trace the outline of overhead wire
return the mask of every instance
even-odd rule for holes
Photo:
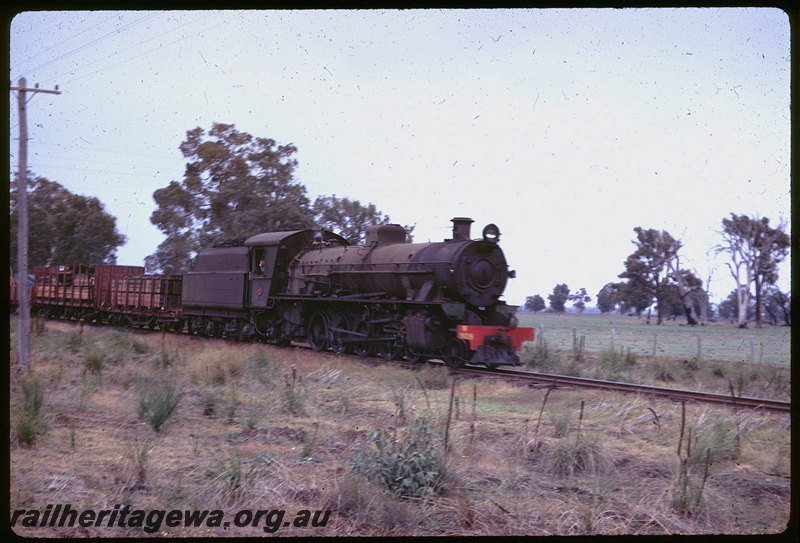
[[[159,14],[161,12],[153,12],[82,45],[58,57],[29,70],[24,73],[36,70],[56,62],[98,43],[114,35],[122,32]],[[202,28],[198,31],[153,49],[138,54],[123,60],[115,64],[78,76],[66,82],[69,83],[115,67],[135,59],[157,51],[186,39],[221,26],[228,21],[224,20],[209,28]],[[189,26],[195,25],[215,15],[214,11],[204,16],[190,21],[134,44],[127,48],[113,53],[100,60],[88,64],[88,66],[95,65],[105,60],[136,48],[163,36]],[[169,157],[139,153],[133,153],[108,149],[101,149],[93,147],[76,147],[95,151],[104,151],[112,153],[143,156],[165,160],[175,160],[175,157]],[[138,175],[132,172],[114,172],[106,170],[94,170],[86,168],[75,168],[61,165],[64,169],[121,175]],[[64,43],[83,33],[108,21],[108,18],[103,21],[61,42]],[[61,144],[39,142],[44,145],[53,145],[65,148],[67,147]],[[34,55],[37,56],[56,47],[56,45]],[[57,75],[43,82],[45,83],[61,76]],[[46,156],[55,159],[63,161],[62,157]],[[127,166],[122,163],[113,163],[117,165]],[[47,155],[37,155],[42,158]],[[132,169],[137,165],[130,165]]]
[[[223,21],[209,28],[204,28],[194,33],[165,44],[161,44],[157,47],[133,56],[91,72],[73,78],[64,83],[65,85],[110,69],[155,52],[161,51],[170,46],[180,42],[186,39],[214,29],[227,23],[227,21]],[[126,51],[133,49],[164,35],[189,25],[211,17],[211,14],[202,19],[191,22],[153,37],[120,51],[106,57],[107,59]],[[51,81],[59,76],[53,76],[44,82]]]
[[[33,156],[37,158],[53,159],[59,161],[64,161],[64,160],[83,163],[98,163],[116,166],[123,166],[132,168],[155,167],[150,164],[133,164],[122,162],[111,162],[106,160],[78,158],[73,159],[56,156],[35,153]],[[177,160],[175,159],[163,159],[166,160]]]
[[[67,57],[105,40],[116,34],[118,34],[146,20],[155,17],[160,12],[152,12],[134,21],[103,35],[57,57],[30,69],[24,71],[23,74],[31,73],[42,68],[59,61]]]
[[[92,145],[87,146],[75,145],[65,145],[60,143],[40,142],[30,140],[31,144],[55,147],[61,148],[65,150],[89,150],[93,152],[106,152],[115,154],[153,158],[161,160],[174,160],[181,159],[181,157],[175,156],[160,155],[145,153],[139,153],[99,147]],[[17,140],[19,138],[11,138]]]
[[[107,18],[89,27],[82,30],[70,37],[37,53],[18,63],[10,67],[11,72],[21,65],[54,49],[74,39],[83,34],[103,25],[116,16],[112,15]],[[28,73],[30,71],[22,73]]]

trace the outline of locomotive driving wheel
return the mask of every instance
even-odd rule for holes
[[[412,348],[406,345],[404,351],[404,356],[408,362],[415,363],[422,363],[427,362],[428,358],[420,354]]]
[[[464,340],[453,338],[448,341],[444,351],[444,360],[447,366],[451,368],[459,368],[467,361],[466,359],[468,351],[467,344]]]
[[[394,342],[389,341],[378,343],[376,349],[376,354],[385,360],[389,361],[399,359],[401,351],[401,348],[397,346]]]
[[[353,346],[353,351],[357,356],[364,357],[370,356],[374,352],[375,344],[369,341],[369,332],[370,328],[367,322],[361,321],[356,328],[356,332],[358,336],[367,338],[366,341],[355,343]]]
[[[330,321],[327,315],[324,311],[319,311],[314,313],[309,321],[308,326],[307,340],[309,344],[314,351],[320,351],[330,346],[330,334],[329,325]]]
[[[337,354],[349,353],[352,349],[351,344],[344,341],[345,337],[347,337],[351,328],[351,324],[347,314],[342,312],[335,312],[330,320],[331,349]]]

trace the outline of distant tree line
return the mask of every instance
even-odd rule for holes
[[[42,177],[36,177],[28,173],[28,261],[31,272],[35,266],[58,264],[84,264],[92,266],[103,263],[116,263],[116,249],[127,240],[116,228],[116,218],[107,212],[104,206],[97,198],[74,194],[58,183]],[[18,196],[16,184],[10,194],[10,264],[13,270],[17,270],[18,213],[17,204]]]
[[[390,219],[371,203],[364,205],[347,197],[319,196],[312,204],[303,185],[293,178],[298,162],[294,157],[297,150],[292,144],[280,145],[271,139],[258,137],[236,130],[234,125],[215,123],[208,132],[199,127],[188,131],[179,148],[187,162],[183,178],[155,191],[153,197],[157,205],[149,220],[167,236],[154,253],[144,258],[147,272],[170,274],[187,272],[192,259],[200,250],[263,232],[322,228],[334,231],[355,244],[363,240],[367,226],[390,223]],[[85,264],[116,263],[116,250],[127,240],[116,228],[116,220],[97,198],[73,194],[59,183],[39,177],[29,183],[28,211],[29,217],[29,265]],[[17,250],[16,188],[10,193],[11,213],[11,267],[16,270]],[[412,239],[414,226],[405,225],[408,239]]]
[[[648,309],[648,323],[654,303],[658,325],[666,319],[685,316],[689,325],[703,324],[714,316],[714,309],[709,301],[708,286],[693,271],[680,266],[682,242],[672,237],[667,231],[635,227],[634,250],[623,263],[625,269],[617,276],[623,281],[606,283],[597,294],[597,308],[604,314],[618,309],[621,313],[641,315]],[[775,284],[778,279],[777,265],[789,254],[790,240],[782,224],[771,228],[768,218],[755,218],[731,213],[730,217],[723,218],[720,234],[724,242],[711,249],[720,254],[726,254],[730,260],[726,264],[737,286],[717,308],[720,318],[734,321],[741,327],[745,327],[748,320],[755,321],[755,327],[761,327],[764,317],[772,324],[791,325],[790,312],[791,294],[782,292]],[[565,312],[565,303],[572,300],[574,309],[583,312],[589,299],[584,289],[572,295],[567,284],[557,284],[548,298],[551,311]],[[543,297],[536,295],[527,298],[523,309],[533,311],[545,310]]]

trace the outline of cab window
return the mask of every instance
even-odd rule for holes
[[[254,274],[263,276],[265,273],[265,249],[261,248],[262,249],[257,249],[254,253],[254,265],[253,272]]]

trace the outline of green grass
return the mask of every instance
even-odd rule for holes
[[[650,325],[645,324],[646,319],[619,315],[567,314],[518,312],[519,326],[531,326],[537,329],[537,336],[542,333],[549,348],[556,352],[571,353],[573,346],[573,328],[578,338],[585,336],[585,350],[591,353],[598,353],[611,349],[611,330],[615,329],[615,349],[630,348],[632,354],[639,356],[653,354],[653,340],[656,333],[656,356],[680,358],[689,360],[698,354],[698,333],[701,339],[701,359],[708,360],[737,362],[750,361],[750,340],[754,345],[754,362],[789,365],[791,333],[790,328],[765,326],[761,329],[739,329],[729,324],[712,323],[706,326],[691,327],[670,321],[659,326],[653,316]]]

